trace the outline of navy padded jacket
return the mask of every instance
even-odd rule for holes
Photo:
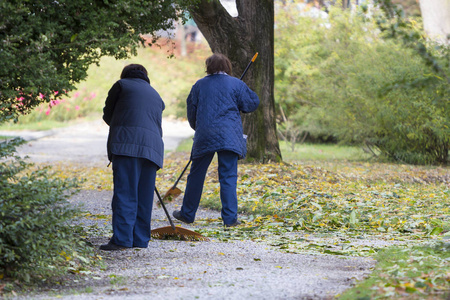
[[[162,112],[165,108],[165,104],[157,92],[146,80],[139,78],[125,78],[116,82],[110,90],[105,103],[103,119],[110,126],[107,145],[108,157],[112,161],[112,155],[120,155],[147,159],[156,164],[159,168],[163,168],[164,147],[162,136]]]
[[[241,117],[240,112],[247,113],[255,111],[259,104],[259,99],[256,93],[251,90],[244,82],[234,77],[223,74],[213,74],[198,80],[192,88],[187,100],[187,115],[190,125],[195,131],[193,147],[191,155],[193,159],[200,157],[208,153],[222,151],[231,151],[239,155],[239,159],[245,158],[247,151],[247,146],[246,137],[244,137]]]

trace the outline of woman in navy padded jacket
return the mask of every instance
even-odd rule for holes
[[[110,90],[105,103],[103,119],[110,126],[107,144],[108,157],[112,164],[113,171],[114,191],[112,202],[112,219],[113,235],[108,244],[101,245],[100,250],[116,250],[133,247],[146,248],[150,239],[151,227],[150,227],[154,193],[156,173],[163,165],[164,147],[162,137],[162,112],[165,106],[160,96],[150,84],[146,70],[142,65],[132,64],[125,67],[121,74],[121,79],[114,84]]]
[[[249,113],[255,111],[259,104],[259,97],[243,81],[228,75],[232,72],[230,60],[222,54],[215,54],[206,59],[206,68],[207,76],[197,81],[191,90],[187,100],[187,115],[190,126],[195,130],[193,146],[191,154],[192,164],[188,178],[182,208],[173,212],[173,216],[179,220],[188,223],[193,223],[200,201],[206,173],[216,151],[218,155],[218,168],[220,187],[220,197],[222,205],[221,215],[225,226],[234,226],[239,224],[237,213],[238,208],[236,191],[237,179],[237,162],[246,156],[246,136],[244,135],[240,113]]]

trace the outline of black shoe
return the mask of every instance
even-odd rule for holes
[[[109,251],[114,251],[119,250],[128,249],[128,247],[126,247],[114,244],[111,242],[107,243],[109,244],[104,244],[99,247],[100,250]]]
[[[238,226],[242,224],[239,220],[236,220],[234,223],[230,224],[224,224],[225,227],[233,227]]]
[[[179,210],[175,210],[177,211],[173,211],[173,217],[174,217],[178,220],[188,224],[192,223],[194,222],[190,222],[181,215],[181,211]]]

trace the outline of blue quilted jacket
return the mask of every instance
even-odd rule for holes
[[[209,75],[197,81],[192,88],[187,100],[187,115],[190,125],[195,131],[193,147],[191,155],[193,159],[200,157],[208,153],[227,150],[237,153],[240,159],[244,158],[247,152],[246,141],[246,137],[244,136],[240,112],[247,113],[255,111],[259,104],[259,98],[243,81],[225,74]]]
[[[108,157],[111,161],[113,154],[147,159],[153,162],[161,169],[163,165],[164,149],[161,124],[162,120],[162,112],[165,107],[164,103],[159,95],[148,82],[148,78],[142,73],[142,78],[125,78],[116,82],[110,90],[105,105],[103,118],[110,127],[107,144]]]

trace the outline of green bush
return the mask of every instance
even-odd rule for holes
[[[44,280],[66,271],[70,268],[77,268],[88,261],[90,248],[80,237],[80,227],[71,225],[71,221],[80,214],[80,210],[70,207],[67,203],[67,199],[77,190],[78,182],[74,180],[62,180],[50,177],[48,168],[39,168],[35,170],[29,170],[33,165],[14,155],[16,147],[22,143],[20,138],[0,143],[0,278],[7,280],[17,279],[24,282],[32,282],[38,280]]]
[[[331,7],[327,18],[303,16],[296,8],[288,7],[279,10],[277,14],[275,65],[276,83],[276,100],[286,115],[286,119],[294,121],[301,132],[308,132],[315,137],[326,136],[337,137],[339,141],[346,144],[363,145],[389,159],[414,164],[445,164],[449,162],[450,134],[450,104],[448,100],[450,93],[448,59],[448,48],[442,47],[436,51],[431,51],[433,45],[424,42],[420,34],[420,23],[411,22],[403,24],[404,35],[386,35],[376,21],[384,20],[389,26],[396,23],[386,19],[369,17],[362,11],[356,13]],[[408,44],[401,36],[410,36]],[[440,65],[448,67],[435,68]]]

